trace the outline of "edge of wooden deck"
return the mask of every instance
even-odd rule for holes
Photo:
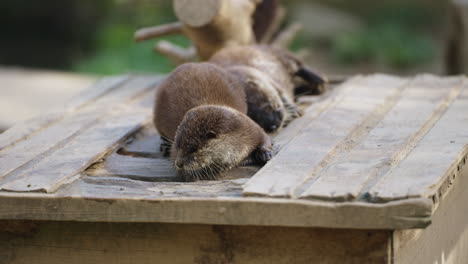
[[[276,198],[229,197],[215,198],[127,198],[123,199],[115,198],[68,196],[61,197],[53,195],[30,193],[0,193],[0,219],[17,220],[36,220],[102,222],[148,222],[235,225],[276,226],[366,229],[397,229],[424,228],[431,223],[432,208],[433,204],[430,199],[409,199],[402,201],[395,201],[382,204],[372,204],[360,202],[349,202],[339,203],[316,201],[295,200]]]

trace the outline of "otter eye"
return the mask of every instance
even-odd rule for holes
[[[217,135],[216,133],[212,131],[208,131],[205,135],[206,140],[207,139],[211,139],[216,137]]]
[[[194,146],[189,146],[187,149],[187,153],[191,154],[196,152],[197,150],[198,149]]]

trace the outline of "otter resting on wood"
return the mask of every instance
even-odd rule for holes
[[[247,116],[247,106],[244,89],[239,81],[225,70],[218,66],[208,63],[187,63],[176,68],[159,87],[156,97],[154,112],[154,123],[164,142],[161,146],[166,155],[170,155],[179,176],[185,181],[210,180],[216,179],[226,171],[242,164],[246,159],[262,165],[272,158],[272,143],[270,138],[263,129]]]
[[[263,45],[252,45],[248,46],[236,46],[224,48],[216,53],[209,61],[224,68],[229,72],[237,77],[243,84],[246,92],[248,107],[248,115],[268,132],[273,132],[283,126],[293,119],[300,116],[301,113],[295,104],[295,92],[297,87],[300,87],[301,91],[313,94],[319,94],[323,92],[326,79],[320,75],[312,71],[292,54],[279,48]]]

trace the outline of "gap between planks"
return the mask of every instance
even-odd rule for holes
[[[369,133],[362,141],[355,145],[353,149],[341,153],[320,173],[315,176],[314,181],[304,187],[304,192],[300,194],[300,198],[310,198],[340,201],[360,198],[365,200],[368,196],[367,190],[393,167],[397,166],[438,121],[461,92],[463,85],[463,78],[446,78],[442,79],[427,75],[422,75],[409,82],[400,99],[379,123]],[[344,181],[347,184],[339,184]]]
[[[346,140],[352,131],[360,131],[360,125],[365,120],[373,120],[372,114],[375,109],[386,109],[386,105],[394,101],[395,97],[401,92],[404,80],[386,75],[374,75],[369,77],[353,79],[343,85],[353,88],[344,89],[343,99],[336,102],[313,120],[303,120],[308,123],[295,138],[291,141],[244,186],[244,195],[255,195],[275,197],[294,197],[294,190],[308,177],[312,174],[316,167],[323,163],[324,159],[331,150],[335,149]],[[363,132],[368,130],[364,127]]]
[[[100,157],[102,152],[107,153],[107,149],[118,142],[129,133],[133,133],[144,122],[148,122],[150,118],[150,109],[152,102],[152,89],[161,78],[153,78],[140,77],[128,82],[113,93],[97,100],[91,105],[85,106],[83,110],[71,115],[71,117],[64,120],[65,124],[69,122],[71,126],[60,123],[54,126],[58,129],[62,127],[71,133],[65,134],[52,133],[50,128],[42,132],[43,137],[48,136],[48,141],[39,140],[33,137],[42,148],[31,145],[31,140],[27,141],[29,149],[34,147],[32,152],[26,152],[14,159],[12,163],[8,163],[7,168],[2,170],[3,173],[7,172],[7,179],[0,188],[13,191],[45,191],[50,192],[58,188],[51,182],[61,179],[65,179],[73,175],[63,175],[62,169],[74,175],[85,166],[90,164],[96,157]],[[109,140],[98,140],[97,135],[93,136],[93,127],[100,131],[98,126],[100,121],[107,122],[107,126],[101,129],[108,129],[107,135],[103,134],[99,137],[105,137]],[[68,159],[62,159],[60,156],[56,157],[57,162],[51,161],[55,172],[47,170],[45,157],[52,155],[59,155],[55,153],[60,153]],[[71,151],[81,149],[82,153],[90,156],[86,157],[77,152],[75,158],[63,150]],[[80,145],[67,144],[80,138],[84,140]],[[35,182],[27,184],[23,182],[25,177]],[[37,175],[34,179],[30,176],[34,171],[36,175],[40,171],[42,175]],[[90,149],[83,147],[95,140]],[[129,126],[118,127],[122,122],[127,122]],[[21,145],[16,144],[9,152],[14,151]],[[38,182],[39,178],[52,185]],[[50,138],[51,133],[60,138]],[[132,106],[126,105],[131,102],[135,102]],[[100,145],[103,149],[94,149]],[[55,143],[47,142],[55,139]],[[42,166],[42,171],[38,167]]]

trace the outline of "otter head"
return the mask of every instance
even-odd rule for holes
[[[185,181],[210,180],[216,179],[219,175],[241,163],[253,150],[253,140],[254,134],[241,122],[246,122],[247,117],[238,111],[228,107],[211,105],[204,105],[192,109],[186,113],[176,132],[175,139],[171,152],[175,167],[179,176]]]
[[[234,66],[229,69],[229,71],[240,78],[244,83],[248,109],[247,115],[258,124],[267,132],[273,132],[281,127],[285,116],[285,108],[278,89],[276,88],[273,80],[264,73],[252,67],[244,66]]]

